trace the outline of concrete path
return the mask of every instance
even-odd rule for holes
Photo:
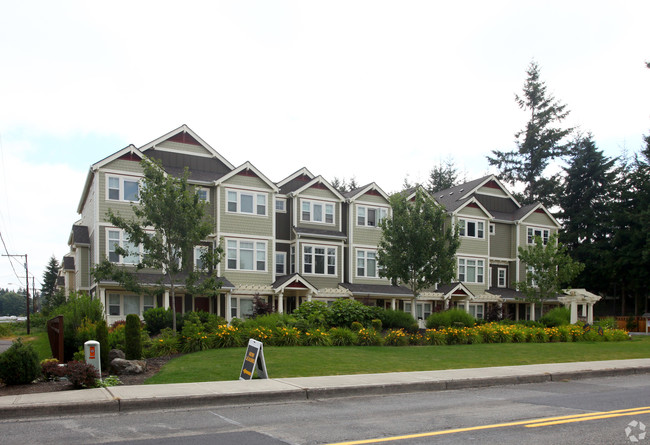
[[[241,404],[301,401],[326,398],[457,389],[512,384],[549,382],[570,379],[650,373],[650,359],[603,361],[531,365],[413,372],[270,379],[266,380],[209,382],[159,385],[137,385],[9,396],[0,397],[0,419],[102,413],[112,413],[147,410],[186,409]]]
[[[12,342],[11,340],[0,340],[0,353],[5,352],[11,346]]]

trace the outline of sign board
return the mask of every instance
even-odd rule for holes
[[[85,362],[94,366],[97,370],[101,377],[101,362],[100,345],[98,341],[91,340],[84,343],[84,348]]]
[[[261,379],[268,379],[267,371],[264,359],[263,348],[263,344],[256,340],[250,338],[248,344],[239,380],[251,380],[255,372],[256,366],[258,375]]]

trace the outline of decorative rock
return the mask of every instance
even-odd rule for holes
[[[116,358],[125,359],[125,354],[122,350],[116,349],[111,349],[108,356],[109,363],[116,359]]]
[[[127,375],[140,374],[146,371],[146,361],[136,360],[127,360],[120,358],[114,358],[110,363],[112,370],[118,375]]]

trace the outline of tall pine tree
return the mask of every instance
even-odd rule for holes
[[[447,189],[458,185],[459,179],[459,174],[457,168],[455,167],[453,159],[450,158],[434,166],[430,173],[427,185],[427,191],[430,193],[434,193],[438,191]]]
[[[617,175],[616,160],[604,156],[602,151],[597,148],[592,135],[585,136],[577,135],[570,147],[571,154],[568,160],[568,166],[564,168],[565,174],[562,184],[562,192],[558,198],[561,209],[559,216],[564,228],[560,235],[560,240],[567,248],[573,258],[585,264],[585,268],[575,281],[575,286],[587,288],[594,292],[607,292],[609,280],[603,278],[611,276],[610,261],[603,261],[603,258],[612,258],[613,254],[611,243],[612,231],[612,218],[617,191],[616,186]]]
[[[555,205],[557,191],[559,184],[557,179],[544,177],[544,173],[550,162],[567,154],[567,145],[564,140],[572,132],[572,128],[562,128],[558,125],[568,116],[569,111],[548,92],[545,83],[540,80],[540,70],[538,64],[532,61],[527,71],[527,79],[524,86],[522,96],[515,95],[516,104],[523,110],[529,113],[530,117],[524,129],[515,134],[517,149],[510,151],[492,150],[492,156],[487,157],[489,164],[498,167],[501,178],[512,185],[523,184],[525,188],[523,194],[517,197],[525,204],[539,201],[548,207]]]
[[[55,256],[52,256],[49,261],[47,267],[43,274],[43,283],[41,292],[42,304],[42,308],[46,310],[52,309],[59,301],[55,301],[56,287],[60,265]]]

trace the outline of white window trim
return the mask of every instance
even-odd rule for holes
[[[465,283],[478,284],[485,284],[485,259],[480,258],[466,257],[459,257],[457,260],[457,274],[458,280]],[[481,281],[469,281],[467,278],[467,268],[469,267],[467,263],[469,261],[476,261],[474,266],[476,269],[475,277],[478,279],[479,276],[483,277]],[[463,262],[462,267],[464,267],[464,276],[461,280],[461,261]],[[479,275],[479,267],[482,271]]]
[[[124,175],[110,174],[105,174],[105,200],[115,202],[139,202],[139,199],[135,201],[128,200],[124,199],[124,183],[125,181],[138,183],[138,195],[140,190],[141,184],[141,177],[135,176]],[[119,181],[118,199],[110,198],[110,178],[118,179]]]
[[[119,246],[124,248],[124,243],[126,239],[126,233],[121,229],[113,227],[108,227],[105,232],[106,236],[106,258],[110,259],[111,244],[110,233],[111,231],[115,232],[119,232]],[[138,244],[138,262],[124,262],[124,256],[119,254],[119,260],[115,262],[110,261],[114,264],[136,265],[141,262],[144,254],[144,250],[142,244]]]
[[[267,217],[269,212],[268,205],[269,201],[267,193],[249,190],[226,188],[225,191],[225,209],[226,213],[235,214],[258,217]],[[241,204],[242,195],[247,195],[252,197],[253,203],[253,212],[242,212],[242,202]],[[229,195],[231,193],[236,193],[236,203],[237,207],[236,211],[229,210],[229,202],[230,204]],[[264,197],[264,214],[257,213],[258,199],[260,196]]]
[[[204,251],[209,251],[210,247],[202,245],[197,245],[199,246],[194,246],[193,252],[194,270],[197,271],[202,270],[206,270],[205,268],[201,269],[199,269],[198,264],[199,259],[200,261],[200,256],[202,255]]]
[[[156,308],[156,301],[154,295],[139,295],[131,293],[117,292],[106,292],[107,303],[107,308],[106,315],[109,317],[121,317],[123,318],[127,315],[125,309],[125,297],[139,297],[139,311],[138,316],[142,317],[145,311],[151,308]],[[110,311],[112,306],[119,306],[119,314],[111,314]],[[119,304],[111,304],[111,296],[115,296],[119,298]],[[151,298],[151,305],[145,305],[145,298]]]
[[[338,247],[330,245],[306,244],[301,244],[302,250],[301,254],[302,256],[302,273],[306,275],[313,275],[334,277],[338,275]],[[324,269],[323,273],[319,273],[314,270],[316,265],[315,258],[316,255],[315,250],[317,248],[325,249],[324,257]],[[305,272],[306,259],[305,261],[306,255],[305,248],[312,248],[311,257],[312,255],[312,272]],[[328,273],[329,265],[328,260],[329,258],[328,249],[334,249],[334,273],[332,274]]]
[[[537,231],[541,232],[540,236],[542,239],[543,245],[546,245],[551,235],[551,229],[547,228],[540,227],[534,226],[527,226],[526,231],[526,244],[530,245],[534,245],[535,233]],[[528,234],[532,229],[532,237]]]
[[[279,276],[287,275],[287,252],[280,251],[276,251],[275,254],[275,260],[276,262],[275,267],[275,271],[276,275],[279,274]],[[282,262],[281,263],[283,267],[283,271],[280,275],[278,271],[277,270],[278,262],[277,260],[279,254],[282,258]]]
[[[505,267],[498,267],[497,270],[497,287],[502,288],[506,288],[508,283],[507,282],[507,268]],[[504,279],[503,285],[501,284],[500,279],[500,272],[502,271],[504,272],[503,281]]]
[[[493,223],[489,223],[489,231],[490,235],[495,235],[495,224]]]
[[[300,198],[300,206],[298,210],[300,217],[300,222],[308,223],[312,224],[337,225],[336,214],[336,201],[325,201],[310,199]],[[322,221],[318,221],[314,220],[314,204],[322,206]],[[303,219],[303,204],[309,204],[309,208],[310,220]],[[326,209],[328,205],[332,205],[332,222],[327,222],[327,214]]]
[[[285,198],[277,198],[276,196],[275,203],[275,212],[278,213],[286,213],[287,211],[287,199]],[[281,209],[278,208],[278,204],[283,204],[281,205]]]
[[[389,209],[388,207],[357,204],[356,207],[356,219],[355,223],[357,227],[377,228],[381,229],[381,221],[389,216]],[[368,216],[369,214],[369,210],[375,210],[375,225],[370,225]],[[365,214],[364,219],[364,223],[362,224],[359,223],[359,213],[362,208]],[[381,215],[382,211],[385,211],[385,215]]]
[[[466,238],[481,239],[485,239],[485,227],[486,225],[484,220],[461,217],[458,218],[459,232],[459,236]],[[468,223],[472,223],[476,224],[475,229],[475,235],[468,235],[467,232],[468,232],[467,225]],[[479,236],[479,224],[482,224],[483,228],[482,229],[482,236]],[[462,221],[465,224],[461,224]]]
[[[369,249],[365,249],[357,248],[355,256],[355,276],[358,278],[368,278],[373,279],[380,278],[379,269],[380,269],[377,257],[377,250]],[[375,253],[375,268],[376,276],[369,276],[367,272],[368,270],[368,253]],[[358,275],[358,269],[359,253],[363,253],[364,269],[364,275]]]
[[[197,194],[197,196],[200,191],[205,191],[206,193],[206,198],[207,199],[203,200],[199,197],[199,200],[203,202],[209,203],[210,201],[210,190],[209,188],[197,186],[195,190]]]
[[[249,273],[266,273],[268,270],[268,244],[267,240],[238,238],[225,238],[225,270]],[[240,264],[241,242],[248,242],[253,243],[253,269],[241,269]],[[229,264],[229,242],[232,241],[236,242],[236,268],[231,268]],[[257,262],[258,244],[264,244],[264,270],[257,270]]]

